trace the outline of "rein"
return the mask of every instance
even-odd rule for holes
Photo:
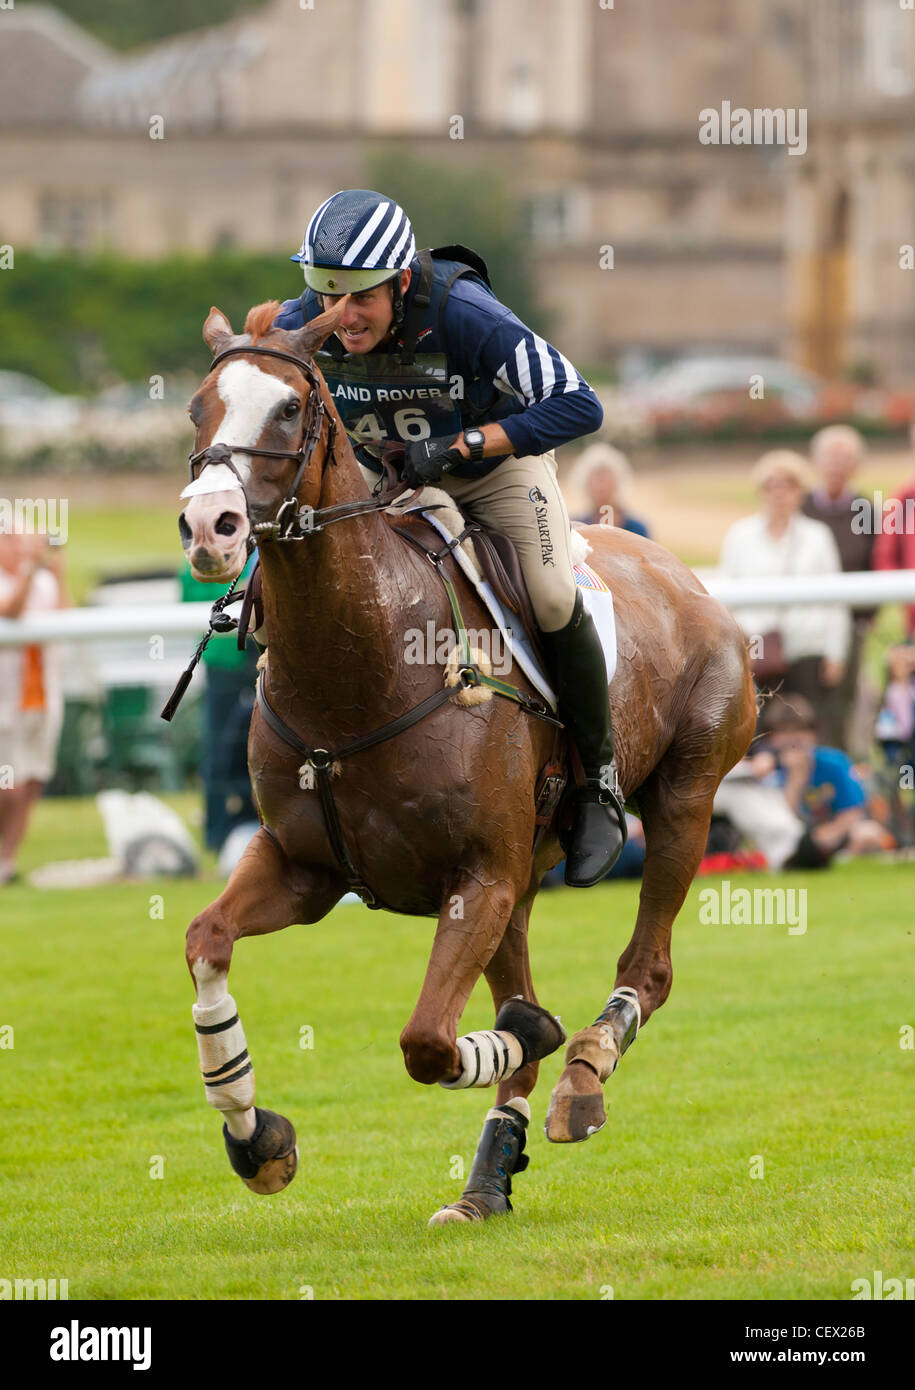
[[[210,371],[228,356],[251,353],[275,357],[299,367],[311,387],[302,438],[298,451],[281,451],[219,443],[189,455],[190,481],[194,483],[208,464],[225,463],[238,479],[245,501],[250,528],[249,551],[262,540],[299,541],[324,530],[327,525],[386,508],[410,488],[404,481],[397,481],[392,465],[386,464],[389,487],[371,498],[333,505],[317,510],[302,507],[296,518],[298,488],[327,422],[328,434],[324,459],[332,466],[336,464],[336,419],[328,416],[321,395],[318,374],[312,363],[280,350],[254,346],[228,348],[212,359]],[[429,550],[418,538],[394,528],[426,557],[444,586],[459,647],[458,686],[445,686],[391,722],[334,750],[309,747],[269,704],[264,669],[259,674],[256,687],[257,704],[266,723],[285,743],[302,756],[315,775],[328,838],[350,890],[356,892],[370,909],[384,907],[358,873],[348,846],[334,798],[331,779],[334,765],[343,759],[401,734],[465,689],[481,685],[514,702],[527,713],[563,730],[564,726],[541,699],[481,671],[472,659],[467,632],[456,591],[442,564],[466,532],[438,551]],[[253,523],[243,481],[230,457],[233,452],[299,461],[292,485],[272,522]],[[189,684],[195,668],[214,632],[227,633],[238,626],[238,621],[223,611],[233,596],[240,574],[211,609],[209,628],[159,716],[170,723]]]

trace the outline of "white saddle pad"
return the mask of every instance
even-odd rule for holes
[[[546,673],[535,655],[527,632],[519,617],[506,609],[476,566],[460,546],[454,549],[455,559],[475,589],[496,623],[517,664],[554,711],[557,707],[557,698]],[[574,563],[575,582],[582,592],[584,604],[594,621],[603,649],[609,684],[615,673],[617,661],[616,633],[612,594],[600,577],[583,559]],[[435,511],[424,512],[424,517],[447,542],[453,540],[455,534]],[[573,541],[584,541],[583,537],[573,531]]]

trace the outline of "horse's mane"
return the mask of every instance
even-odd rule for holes
[[[244,332],[251,336],[252,343],[256,343],[268,333],[280,308],[280,302],[276,300],[270,300],[251,308],[247,315],[244,326]]]

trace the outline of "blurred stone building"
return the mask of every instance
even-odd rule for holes
[[[900,268],[901,249],[915,241],[912,116],[915,111],[915,13],[892,0],[643,0],[636,5],[589,0],[277,0],[231,22],[117,56],[48,7],[20,3],[0,13],[0,243],[82,251],[105,245],[141,258],[234,245],[290,253],[315,206],[339,187],[364,185],[366,154],[397,141],[416,156],[500,170],[524,203],[541,299],[554,317],[554,336],[583,364],[706,346],[780,353],[823,372],[870,367],[894,385],[915,371],[911,314],[915,271]],[[701,144],[699,113],[726,103],[750,109],[803,108],[807,113],[806,150],[793,156],[783,144]]]

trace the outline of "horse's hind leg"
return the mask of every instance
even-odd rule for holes
[[[273,838],[262,828],[251,842],[220,897],[193,920],[187,932],[186,959],[199,996],[193,1010],[202,1075],[207,1101],[224,1116],[224,1138],[231,1165],[252,1191],[265,1194],[282,1190],[294,1176],[297,1160],[294,1128],[285,1117],[254,1107],[254,1073],[234,999],[227,993],[227,979],[234,942],[241,937],[265,934],[293,924],[319,920],[339,898],[344,886],[328,870],[292,870]]]
[[[755,709],[748,681],[725,741],[718,737],[710,715],[714,703],[699,703],[698,727],[683,732],[638,792],[645,834],[646,850],[639,909],[634,934],[619,960],[614,991],[595,1023],[572,1036],[566,1050],[566,1065],[553,1091],[546,1124],[547,1137],[554,1142],[579,1142],[603,1127],[606,1119],[601,1088],[650,1015],[666,1001],[672,982],[670,947],[672,927],[705,851],[715,793],[724,773],[741,757],[751,738]]]
[[[444,1207],[429,1220],[430,1227],[453,1221],[477,1221],[512,1210],[510,1198],[512,1176],[528,1167],[528,1158],[524,1153],[526,1131],[531,1115],[527,1099],[536,1084],[540,1058],[548,1053],[535,1044],[532,1051],[537,1053],[507,1079],[500,1082],[494,1106],[488,1112],[465,1189],[457,1202]],[[532,1010],[524,1017],[526,1007],[537,1004],[530,972],[527,936],[531,899],[515,908],[501,942],[485,969],[496,1012],[496,1028],[523,1030],[533,1025],[539,1033],[549,1030],[552,1035],[545,1040],[552,1052],[564,1039],[564,1032],[550,1014],[541,1018]]]

